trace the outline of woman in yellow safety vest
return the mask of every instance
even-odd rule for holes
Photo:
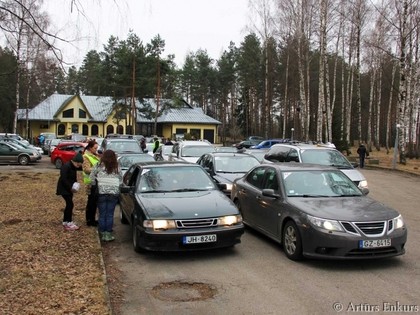
[[[83,158],[83,163],[82,167],[83,171],[83,180],[87,190],[86,190],[88,195],[86,209],[86,224],[89,226],[97,226],[98,222],[96,219],[97,199],[98,195],[96,190],[97,186],[91,184],[90,174],[94,165],[95,165],[100,161],[100,157],[97,152],[99,145],[95,140],[90,140],[84,151]]]

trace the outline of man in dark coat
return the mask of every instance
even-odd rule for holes
[[[364,165],[365,157],[369,156],[369,154],[366,148],[362,142],[359,146],[359,149],[358,147],[357,152],[359,156],[359,164],[360,168],[364,168]]]
[[[77,170],[81,168],[83,161],[83,157],[81,153],[77,153],[72,160],[64,164],[63,165],[60,170],[60,176],[58,180],[57,185],[56,194],[62,196],[66,204],[64,212],[63,223],[62,223],[65,230],[72,231],[80,228],[72,221],[73,209],[74,205],[73,200],[73,193],[77,191],[77,186],[79,186],[77,182]]]

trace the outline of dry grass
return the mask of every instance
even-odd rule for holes
[[[379,151],[374,148],[370,151],[369,157],[366,161],[366,167],[377,167],[389,169],[393,169],[394,165],[394,151],[392,147],[388,154],[385,148],[381,148]],[[414,174],[420,175],[420,159],[407,159],[406,165],[400,164],[398,154],[397,155],[397,159],[395,165],[396,170],[402,171]],[[357,153],[356,155],[357,148],[354,147],[349,150],[353,153],[349,156],[357,159]],[[369,163],[369,160],[374,160],[376,159],[380,161],[378,165]]]
[[[84,227],[74,232],[64,231],[61,224],[63,214],[64,200],[54,194],[58,174],[54,172],[15,172],[7,173],[1,172],[0,177],[0,185],[2,197],[2,209],[0,215],[0,305],[1,314],[9,315],[16,314],[106,314],[110,313],[107,297],[106,282],[103,272],[101,246],[98,241],[96,229]],[[74,220],[83,224],[86,196],[81,193],[74,196],[75,205]]]

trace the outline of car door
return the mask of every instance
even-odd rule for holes
[[[135,193],[133,192],[125,192],[120,194],[120,205],[121,209],[124,213],[126,218],[131,221],[131,220],[135,205],[134,203]],[[138,167],[134,165],[125,173],[121,186],[124,187],[130,187],[135,186],[138,180],[139,169]]]
[[[5,143],[0,143],[0,160],[2,163],[11,162],[17,162],[17,156],[15,150],[10,146]]]
[[[238,195],[240,204],[241,212],[246,223],[252,226],[256,226],[257,222],[258,221],[256,217],[258,214],[255,208],[258,206],[261,193],[261,189],[263,181],[265,171],[265,167],[257,167],[251,171],[248,175],[238,182],[243,181],[243,184],[238,187]]]
[[[282,202],[280,186],[279,177],[275,168],[273,167],[266,167],[265,169],[263,182],[261,187],[260,194],[257,198],[258,203],[255,208],[257,213],[255,217],[256,223],[259,228],[264,231],[264,233],[276,238],[279,236],[279,223],[282,215],[281,202]],[[271,189],[276,193],[277,197],[263,195],[262,190],[264,189]]]

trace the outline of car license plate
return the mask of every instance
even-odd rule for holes
[[[191,244],[204,243],[215,242],[217,241],[217,237],[216,234],[211,234],[209,235],[190,236],[184,236],[183,239],[183,244]]]
[[[359,248],[374,248],[387,247],[391,246],[391,239],[382,239],[378,240],[360,240],[359,243]]]

